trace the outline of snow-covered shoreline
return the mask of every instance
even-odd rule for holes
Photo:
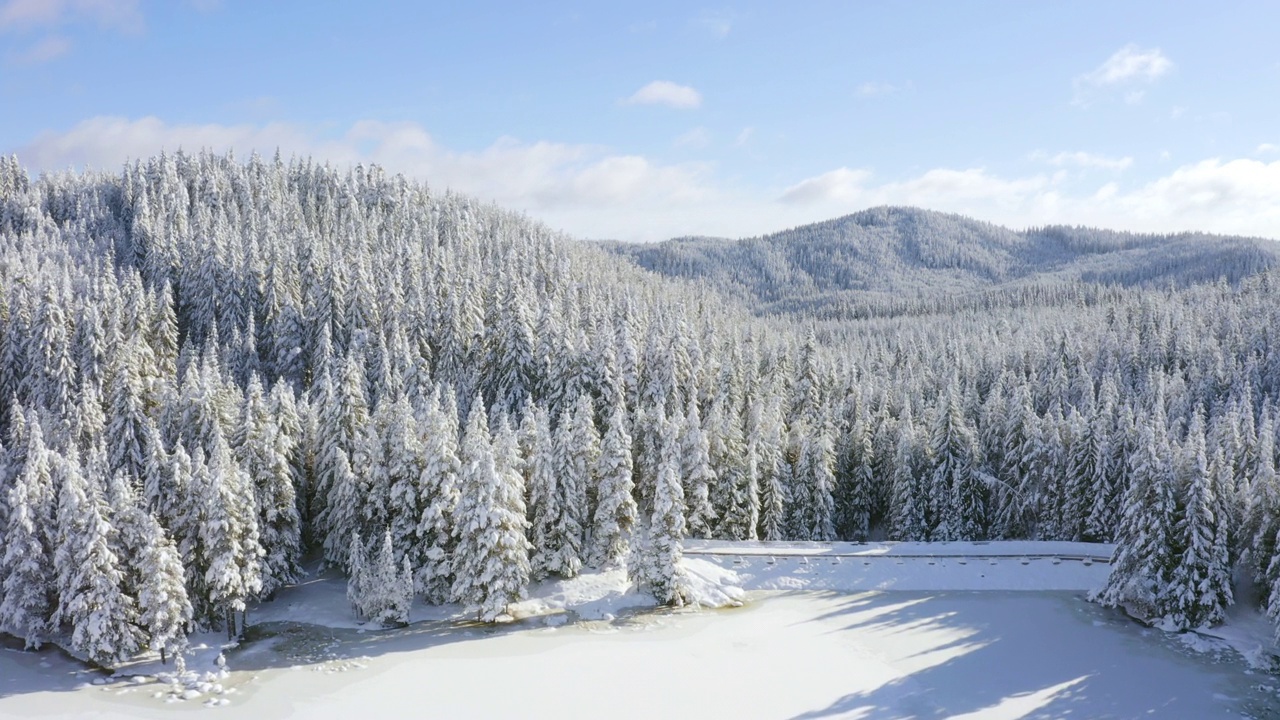
[[[924,671],[916,653],[932,658],[929,673],[996,644],[1035,680],[1007,697],[988,697],[972,717],[1018,717],[1080,702],[1086,716],[1104,700],[1138,708],[1150,699],[1140,691],[1120,697],[1121,683],[1106,673],[1137,673],[1150,662],[1190,684],[1198,672],[1232,692],[1213,690],[1207,703],[1191,694],[1176,698],[1179,708],[1218,718],[1217,710],[1270,703],[1280,686],[1256,669],[1270,652],[1243,608],[1212,638],[1147,630],[1082,598],[1107,579],[1109,546],[1075,543],[736,543],[689,541],[683,564],[698,604],[705,608],[749,607],[726,614],[692,610],[655,612],[654,598],[633,588],[624,569],[589,570],[575,578],[537,582],[506,625],[475,625],[459,606],[414,605],[410,626],[389,631],[358,620],[351,612],[340,573],[319,573],[250,609],[251,634],[240,646],[224,648],[216,633],[198,637],[186,679],[151,659],[121,668],[112,678],[91,672],[54,653],[0,653],[0,714],[167,716],[171,707],[201,705],[253,717],[335,717],[370,703],[400,703],[427,697],[409,678],[419,673],[445,712],[491,717],[515,708],[470,686],[476,674],[516,673],[532,715],[589,716],[593,706],[575,699],[562,707],[537,704],[551,681],[543,662],[520,664],[529,653],[547,654],[588,678],[624,662],[674,662],[693,673],[739,665],[744,636],[751,656],[780,671],[755,677],[751,668],[730,686],[789,682],[801,696],[777,699],[760,688],[746,691],[750,703],[734,699],[718,684],[704,691],[748,717],[845,715],[871,717],[890,708],[907,715],[962,708],[995,690],[936,686],[912,677]],[[622,717],[679,711],[674,698],[652,698],[621,710]],[[813,667],[807,653],[827,654],[840,663],[861,662],[858,677]],[[1074,674],[1048,670],[1035,654],[1040,646],[1067,653]],[[802,704],[825,696],[831,714]],[[1159,677],[1127,679],[1141,688],[1163,682]],[[1070,700],[1090,685],[1100,697]],[[1138,664],[1121,671],[1109,654]],[[831,624],[843,615],[861,619],[852,625]],[[213,660],[225,651],[228,671]]]

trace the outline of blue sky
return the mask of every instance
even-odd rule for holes
[[[35,172],[85,166],[113,170],[126,160],[180,147],[308,154],[342,165],[365,161],[512,207],[577,236],[649,241],[684,234],[748,236],[833,217],[880,204],[907,204],[962,213],[1016,227],[1054,223],[1098,225],[1146,231],[1199,230],[1280,237],[1280,45],[1274,42],[1280,7],[1274,3],[1040,2],[441,3],[206,0],[0,0],[0,153],[15,153]]]

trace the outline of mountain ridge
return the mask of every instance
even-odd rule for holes
[[[684,237],[651,244],[602,243],[608,250],[658,274],[706,280],[727,294],[747,300],[758,314],[795,314],[837,317],[895,313],[882,307],[905,301],[937,305],[942,299],[982,295],[986,302],[1008,303],[1036,287],[1123,286],[1185,286],[1224,279],[1231,284],[1280,264],[1280,244],[1266,239],[1189,232],[1160,235],[1061,225],[1015,230],[960,215],[907,207],[883,206],[771,234],[735,240],[704,237]]]

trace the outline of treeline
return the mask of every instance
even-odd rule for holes
[[[403,620],[410,597],[460,603],[494,620],[537,578],[619,563],[664,603],[687,598],[678,563],[682,538],[939,540],[1011,537],[1117,540],[1123,545],[1106,601],[1136,603],[1187,626],[1221,617],[1233,563],[1250,562],[1273,598],[1276,575],[1275,401],[1280,382],[1274,276],[1178,291],[1115,290],[1092,301],[995,313],[972,307],[926,318],[796,325],[752,319],[748,308],[693,285],[655,277],[510,213],[362,167],[341,173],[311,161],[176,154],[130,164],[119,174],[48,175],[32,180],[12,159],[0,163],[0,603],[0,628],[34,643],[54,637],[104,664],[148,648],[176,648],[194,627],[240,628],[248,605],[299,579],[301,558],[313,551],[350,573],[352,605],[376,621]]]
[[[655,244],[612,243],[605,247],[658,274],[700,279],[730,296],[747,299],[757,314],[789,314],[808,318],[849,319],[948,312],[962,306],[996,310],[1020,306],[1061,304],[1068,295],[1089,296],[1108,292],[1108,286],[1181,287],[1223,279],[1234,283],[1274,267],[1280,254],[1271,241],[1199,234],[1152,235],[1117,232],[1085,227],[1042,227],[1018,232],[961,216],[905,207],[877,207],[836,219],[737,241],[712,238],[682,238]]]

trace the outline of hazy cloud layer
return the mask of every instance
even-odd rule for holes
[[[659,80],[651,82],[638,90],[626,100],[626,104],[643,105],[663,105],[680,109],[690,109],[700,107],[702,100],[701,94],[694,88],[668,81]]]
[[[138,32],[145,28],[138,0],[9,0],[0,5],[0,30],[23,30],[54,27],[75,21],[88,20],[102,27],[129,32]]]
[[[26,48],[7,55],[6,60],[14,64],[23,65],[33,65],[48,62],[63,56],[71,49],[71,41],[61,35],[49,35],[37,41]]]
[[[375,161],[388,169],[516,209],[580,237],[654,241],[680,235],[749,236],[824,219],[883,204],[910,205],[963,214],[1016,227],[1060,223],[1146,231],[1198,230],[1280,237],[1280,160],[1210,159],[1183,165],[1147,183],[1083,185],[1089,174],[1070,181],[1063,170],[1010,177],[982,168],[933,168],[905,178],[883,179],[867,168],[840,167],[776,189],[739,187],[717,174],[715,166],[701,163],[663,164],[639,155],[617,153],[601,147],[503,138],[480,150],[460,151],[440,146],[420,124],[364,121],[328,135],[293,123],[176,125],[154,118],[99,117],[83,122],[64,132],[45,132],[16,152],[33,171],[86,167],[115,171],[122,163],[166,150],[232,149],[243,157],[250,152],[312,155],[340,166]],[[1066,151],[1040,158],[1051,166],[1119,171],[1129,167],[1129,159]]]
[[[1151,83],[1174,69],[1174,64],[1159,48],[1143,49],[1131,43],[1118,50],[1092,71],[1076,77],[1074,81],[1075,96],[1073,100],[1074,104],[1087,104],[1102,92],[1111,88],[1124,88],[1123,99],[1128,104],[1139,104],[1145,96],[1144,90],[1134,88],[1134,84]]]
[[[1031,154],[1031,159],[1044,162],[1055,167],[1070,167],[1092,169],[1100,169],[1114,171],[1122,171],[1133,165],[1133,158],[1128,156],[1116,158],[1098,154],[1081,151],[1071,152],[1061,152],[1051,155],[1041,150]]]

